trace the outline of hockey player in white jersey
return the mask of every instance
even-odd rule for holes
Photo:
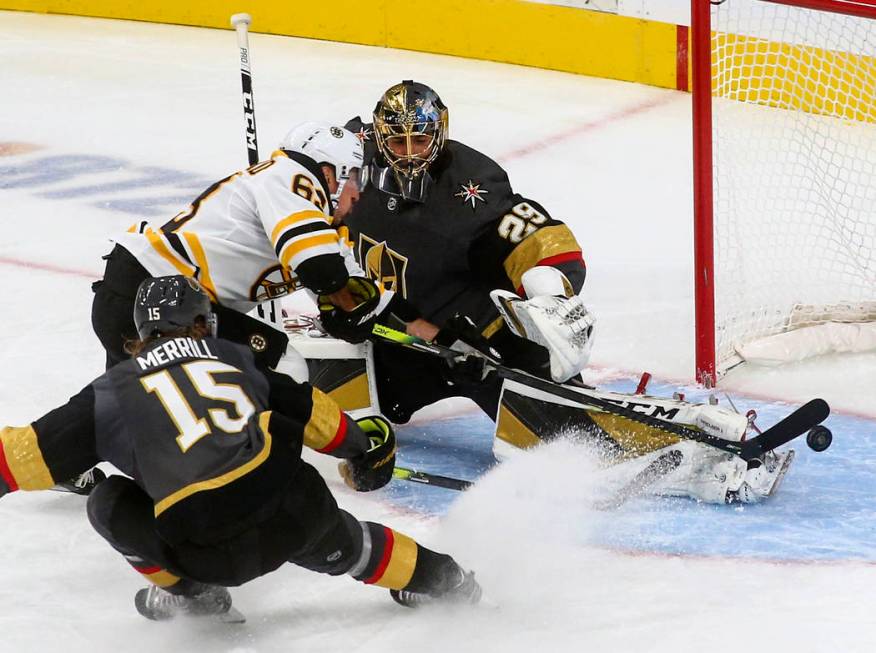
[[[363,148],[358,138],[348,130],[325,123],[305,123],[289,131],[270,158],[212,184],[183,211],[161,225],[142,221],[115,239],[115,247],[108,255],[104,279],[95,284],[92,324],[107,353],[107,367],[126,358],[125,343],[137,336],[130,313],[138,283],[149,276],[179,274],[197,279],[216,305],[220,336],[250,345],[266,364],[274,366],[286,350],[287,338],[283,333],[244,314],[260,303],[305,288],[342,310],[366,315],[386,306],[394,293],[382,293],[375,283],[365,278],[333,224],[356,203]]]

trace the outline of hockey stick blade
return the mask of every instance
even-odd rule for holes
[[[632,498],[643,495],[651,486],[677,469],[683,461],[683,453],[678,450],[671,450],[661,455],[647,465],[644,469],[637,473],[635,477],[612,496],[605,500],[594,503],[594,508],[601,511],[614,510],[620,507]]]
[[[473,484],[473,482],[410,469],[401,467],[395,467],[393,471],[393,477],[397,479],[459,491],[463,491],[469,489]]]
[[[828,417],[831,409],[823,399],[813,399],[797,409],[761,434],[750,440],[743,442],[743,450],[741,457],[746,460],[761,458],[763,454],[785,444],[802,435]]]
[[[631,499],[642,495],[655,483],[677,469],[683,460],[683,453],[677,450],[673,450],[663,454],[651,462],[630,481],[608,499],[594,503],[594,509],[601,511],[608,511],[617,509]],[[397,479],[444,488],[456,491],[465,491],[475,484],[471,481],[443,476],[406,468],[396,467],[392,476]]]

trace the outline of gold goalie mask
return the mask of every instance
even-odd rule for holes
[[[388,167],[376,171],[376,183],[382,191],[414,201],[423,201],[429,184],[428,168],[440,154],[446,141],[448,129],[448,110],[434,90],[423,84],[408,79],[387,89],[376,106],[373,115],[373,126],[377,148]]]

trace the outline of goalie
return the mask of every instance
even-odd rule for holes
[[[363,312],[346,312],[328,302],[321,305],[321,321],[331,335],[350,341],[368,339],[375,319],[412,335],[450,345],[475,348],[500,356],[506,364],[553,380],[565,380],[577,374],[586,363],[593,320],[577,295],[584,283],[586,271],[580,245],[566,225],[550,216],[541,205],[514,192],[503,169],[488,157],[448,137],[448,110],[433,89],[421,83],[404,81],[389,88],[377,103],[371,125],[354,118],[346,127],[364,139],[367,183],[343,221],[360,265],[375,283],[395,293],[396,300],[378,316],[363,320]],[[449,364],[378,342],[374,346],[375,379],[381,409],[396,423],[406,423],[415,411],[446,397],[465,396],[476,402],[492,419],[497,413],[502,381],[484,369],[479,358],[462,356]],[[501,316],[489,294],[496,288],[504,294],[505,316],[513,305],[519,320],[510,321]]]
[[[459,357],[438,359],[378,341],[373,345],[373,369],[380,408],[394,423],[406,423],[415,411],[446,397],[465,396],[475,401],[497,424],[497,441],[525,448],[566,431],[584,432],[610,444],[609,453],[619,458],[654,458],[669,445],[684,451],[684,463],[664,481],[663,492],[713,502],[758,500],[774,492],[793,456],[771,454],[757,466],[699,443],[671,441],[639,428],[634,442],[622,436],[626,425],[603,428],[586,410],[556,404],[556,398],[533,396],[504,384],[473,349],[513,367],[559,383],[575,378],[589,361],[594,319],[579,297],[587,273],[580,246],[571,231],[537,203],[513,192],[504,170],[488,157],[448,137],[448,110],[435,91],[424,84],[406,80],[389,88],[377,102],[370,125],[357,118],[346,125],[365,142],[365,187],[343,220],[361,268],[382,287],[395,291],[396,300],[380,313],[365,306],[348,313],[326,301],[320,305],[322,323],[331,335],[353,342],[368,339],[375,321],[460,351]],[[664,409],[701,427],[717,423],[718,436],[737,441],[744,436],[748,420],[712,407],[686,404]],[[533,411],[534,419],[527,425],[521,419],[521,402]]]

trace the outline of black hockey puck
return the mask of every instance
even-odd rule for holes
[[[820,425],[816,425],[810,429],[806,437],[807,445],[814,451],[821,452],[827,449],[832,444],[832,433],[827,427]]]

